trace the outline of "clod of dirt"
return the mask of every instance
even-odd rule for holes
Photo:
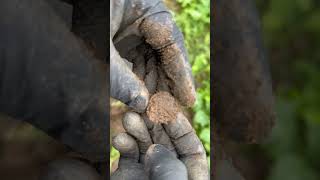
[[[177,114],[181,111],[180,106],[173,96],[167,92],[163,91],[162,91],[153,95],[150,99],[149,104],[147,108],[147,112],[146,112],[149,119],[153,122],[158,123],[162,123],[166,124],[171,121],[175,121],[177,117]]]

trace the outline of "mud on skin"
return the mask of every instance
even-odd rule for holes
[[[156,17],[151,17],[143,21],[140,27],[140,31],[144,34],[146,41],[155,51],[161,62],[161,66],[162,66],[165,73],[170,80],[169,86],[172,90],[172,92],[182,105],[190,107],[194,104],[195,100],[195,91],[192,80],[191,69],[188,63],[188,59],[184,51],[183,38],[181,32],[178,31],[176,26],[170,18],[172,17],[166,13],[160,15]]]
[[[117,32],[111,33],[113,42],[121,57],[125,58],[133,64],[133,71],[137,76],[145,85],[150,93],[150,97],[157,92],[164,91],[175,96],[182,105],[191,106],[194,102],[196,96],[191,73],[191,68],[189,64],[186,51],[183,42],[183,37],[175,25],[170,14],[164,5],[161,0],[127,0],[126,7],[122,8],[124,15],[121,23],[118,27]],[[171,121],[167,124],[158,124],[151,121],[148,122],[149,118],[144,113],[139,115],[143,117],[142,121],[146,124],[152,139],[153,143],[169,145],[169,150],[177,150],[181,153],[182,161],[187,166],[189,179],[208,179],[207,163],[204,148],[189,122],[182,113],[178,113],[177,117],[175,121]],[[130,132],[130,128],[135,127],[131,125],[129,126],[124,123],[127,128],[127,132]]]
[[[181,111],[180,105],[176,99],[172,96],[172,92],[169,87],[169,83],[170,81],[163,70],[160,66],[156,59],[156,55],[155,51],[151,49],[149,45],[144,44],[137,47],[138,54],[144,54],[144,56],[140,56],[132,53],[131,56],[132,57],[128,56],[129,59],[136,58],[133,66],[134,68],[133,70],[135,74],[138,74],[139,79],[143,80],[150,94],[150,98],[146,113],[148,117],[148,119],[155,123],[167,123],[176,119],[177,117],[177,113]],[[133,51],[136,52],[136,50]]]
[[[146,44],[142,44],[128,54],[126,58],[133,61],[133,70],[136,75],[143,81],[149,92],[150,98],[146,113],[148,117],[152,122],[157,123],[166,123],[172,120],[176,119],[176,115],[180,110],[180,106],[176,99],[171,95],[172,92],[169,87],[169,83],[170,81],[161,67],[158,62],[156,57],[156,53],[150,46]]]
[[[123,5],[124,7],[118,6],[120,7],[114,6],[118,9],[123,12],[123,17],[120,22],[113,22],[112,26],[117,27],[116,32],[111,33],[113,41],[121,56],[125,57],[128,52],[127,50],[136,48],[140,44],[148,44],[155,52],[157,62],[161,62],[157,66],[162,66],[166,76],[170,79],[169,85],[174,96],[180,101],[181,105],[190,107],[194,103],[196,94],[191,73],[191,69],[184,45],[183,34],[179,31],[172,18],[172,16],[165,6],[163,2],[158,0],[128,0]],[[114,9],[115,13],[117,13],[117,9]],[[126,49],[123,51],[119,50],[121,49]]]
[[[182,114],[178,108],[169,114],[165,114],[163,117],[175,117],[174,120],[169,121],[168,124],[155,123],[159,121],[158,117],[156,117],[158,112],[152,112],[156,122],[150,120],[147,115],[148,112],[142,115],[154,143],[167,145],[166,147],[174,152],[176,147],[179,146],[178,150],[185,158],[181,159],[189,169],[189,179],[207,179],[207,165],[204,148],[196,135],[195,135],[191,125],[189,124],[187,119]],[[166,95],[172,103],[173,107],[175,107],[174,99],[171,94],[171,90],[168,85],[170,81],[166,74],[156,60],[156,53],[149,45],[143,44],[138,47],[138,53],[131,53],[126,57],[129,59],[139,58],[139,60],[133,61],[134,72],[139,75],[139,79],[143,80],[149,92],[155,92],[155,99],[153,99],[153,93],[150,93],[151,97],[149,104],[150,107],[155,106],[153,104],[160,105],[160,111],[167,113],[170,111],[166,108],[168,105],[168,100],[161,99],[156,100]],[[176,139],[173,146],[171,139],[168,136],[168,131],[171,135],[175,134],[174,139]],[[190,153],[195,155],[189,157]],[[167,121],[166,118],[160,119]],[[154,100],[159,101],[153,103]]]

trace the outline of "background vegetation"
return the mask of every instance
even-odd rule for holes
[[[263,150],[270,162],[267,179],[270,180],[281,180],[285,179],[296,180],[315,180],[320,179],[320,73],[320,1],[314,0],[256,0],[260,11],[264,33],[265,44],[269,52],[269,56],[274,84],[276,98],[278,118],[277,123],[269,143],[262,146]]]

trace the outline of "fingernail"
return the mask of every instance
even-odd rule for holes
[[[146,109],[148,104],[149,98],[149,94],[147,90],[142,90],[141,93],[134,98],[133,99],[128,105],[136,111],[140,113],[146,112],[145,111]]]
[[[122,151],[126,151],[130,150],[135,149],[137,145],[133,138],[128,135],[129,134],[123,133],[121,133],[119,134],[114,137],[113,136],[112,142],[113,146],[118,150]]]
[[[127,132],[128,130],[129,134],[131,132],[136,132],[140,130],[145,128],[145,125],[140,115],[134,112],[127,112],[124,116],[123,121],[123,125]]]

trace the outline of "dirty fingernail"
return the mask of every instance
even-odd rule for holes
[[[145,153],[147,149],[152,143],[152,141],[147,128],[143,120],[140,115],[134,112],[129,112],[127,113],[126,113],[123,119],[123,126],[126,131],[131,135],[136,138],[141,152],[144,153]]]
[[[140,113],[145,112],[146,109],[148,104],[149,98],[149,94],[147,90],[148,89],[143,88],[141,92],[137,96],[133,97],[131,101],[128,105],[136,111]]]

